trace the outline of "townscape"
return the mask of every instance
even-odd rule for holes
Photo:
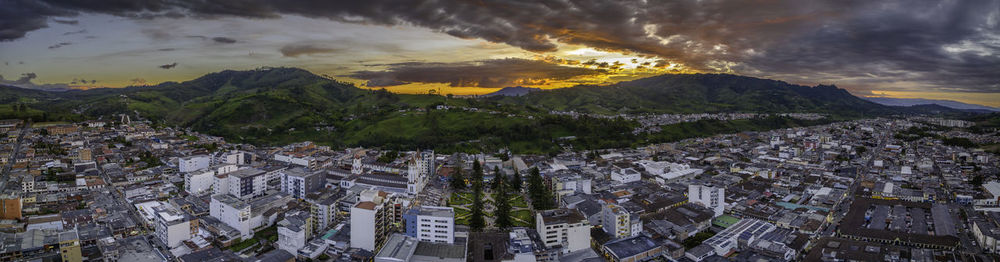
[[[972,122],[926,117],[862,119],[815,126],[727,134],[631,148],[526,155],[498,152],[436,152],[432,150],[399,151],[376,148],[334,148],[309,142],[267,147],[233,143],[187,129],[168,127],[122,115],[120,119],[38,123],[19,120],[0,120],[0,162],[4,176],[0,184],[0,261],[719,261],[996,261],[1000,231],[1000,162],[997,155],[968,145],[998,143],[996,132],[969,132]],[[691,117],[665,116],[644,119],[672,122]],[[694,118],[735,118],[740,114],[705,115]]]

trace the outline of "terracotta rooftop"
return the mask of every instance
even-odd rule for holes
[[[356,207],[365,209],[370,210],[374,210],[376,205],[374,202],[366,201],[365,201],[357,204]]]

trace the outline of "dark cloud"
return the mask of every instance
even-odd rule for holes
[[[357,71],[345,76],[361,79],[368,80],[367,86],[387,86],[404,84],[413,82],[432,83],[445,83],[455,87],[488,87],[493,88],[520,85],[539,85],[556,80],[567,80],[577,77],[607,73],[602,70],[563,66],[539,60],[532,60],[509,58],[468,62],[446,63],[411,62],[386,65],[388,69],[381,71]]]
[[[225,37],[213,37],[212,39],[215,43],[230,44],[235,43],[238,41],[236,40],[231,38]]]
[[[170,69],[175,67],[179,64],[175,62],[175,63],[160,65],[159,68],[164,69]]]
[[[279,50],[283,56],[288,57],[297,57],[303,55],[308,55],[328,53],[335,53],[344,51],[342,49],[313,44],[297,43],[299,44],[292,44],[284,46]]]
[[[53,19],[53,22],[60,23],[58,24],[76,25],[79,23],[78,20],[62,19]]]
[[[413,25],[458,37],[506,44],[535,52],[553,52],[560,43],[588,46],[600,50],[633,54],[661,59],[653,67],[666,68],[672,65],[708,72],[729,72],[810,82],[825,81],[845,82],[858,86],[880,85],[908,81],[920,82],[923,89],[1000,92],[1000,34],[1000,0],[934,1],[893,0],[878,1],[858,0],[809,0],[659,1],[637,0],[609,1],[600,0],[554,1],[507,0],[501,1],[387,1],[258,0],[254,1],[226,0],[206,1],[200,0],[80,1],[62,0],[1,0],[4,7],[0,11],[0,41],[22,38],[26,32],[46,27],[49,17],[68,17],[81,13],[102,13],[134,18],[177,17],[189,16],[208,19],[225,16],[268,18],[293,15],[375,25]],[[301,45],[282,48],[283,54],[292,56],[331,52],[329,48]],[[595,63],[590,65],[599,68],[615,68],[614,64]],[[166,36],[165,32],[149,32],[154,37]]]
[[[49,46],[48,49],[55,49],[70,45],[73,44],[70,42],[63,42],[59,43]]]
[[[28,89],[47,90],[66,90],[70,88],[70,86],[66,84],[59,83],[55,84],[43,84],[39,85],[32,82],[38,76],[34,73],[29,73],[31,72],[22,74],[17,80],[6,80],[0,75],[0,84],[14,86]]]
[[[63,33],[63,35],[71,35],[87,33],[87,30],[83,29],[76,31],[72,31]]]

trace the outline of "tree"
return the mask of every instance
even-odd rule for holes
[[[513,226],[513,222],[510,214],[511,210],[511,206],[509,202],[509,195],[507,191],[508,187],[504,184],[500,183],[497,190],[495,198],[496,208],[494,214],[496,227],[503,229]]]
[[[970,180],[970,184],[971,184],[977,188],[979,188],[984,182],[984,177],[981,175],[976,175]]]
[[[515,167],[514,173],[509,184],[510,185],[510,189],[515,192],[519,192],[521,191],[522,183],[522,179],[519,173]]]
[[[459,166],[456,166],[455,170],[452,174],[450,181],[450,186],[452,190],[457,191],[466,189],[466,185],[465,180],[462,174],[462,169],[461,165],[457,165]]]
[[[493,190],[499,190],[499,187],[503,187],[506,182],[506,178],[500,170],[499,167],[495,167],[494,170],[494,178],[492,181],[491,186]]]
[[[482,192],[480,188],[474,186],[473,197],[473,204],[471,208],[471,213],[469,223],[470,229],[474,232],[478,232],[482,230],[485,226],[485,221],[483,211],[483,203],[481,197]]]
[[[478,160],[475,160],[474,164],[473,165],[473,173],[471,179],[472,179],[471,183],[472,183],[473,190],[481,190],[482,188],[483,174],[483,170],[481,165]]]
[[[532,201],[532,206],[537,210],[541,210],[552,209],[555,203],[554,203],[552,195],[548,188],[544,183],[544,181],[540,174],[539,170],[536,167],[532,169],[528,179],[528,185],[529,195]]]

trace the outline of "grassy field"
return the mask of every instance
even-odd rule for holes
[[[533,225],[529,224],[532,220],[532,212],[529,210],[519,210],[515,211],[511,211],[511,217],[518,218],[514,220],[514,225],[517,226],[531,226]],[[519,219],[526,222],[521,222],[517,220],[518,219]]]
[[[262,242],[262,240],[267,240],[270,244],[278,241],[277,226],[272,226],[260,230],[255,232],[254,237],[244,240],[229,247],[229,250],[236,252],[240,251],[255,244]]]

